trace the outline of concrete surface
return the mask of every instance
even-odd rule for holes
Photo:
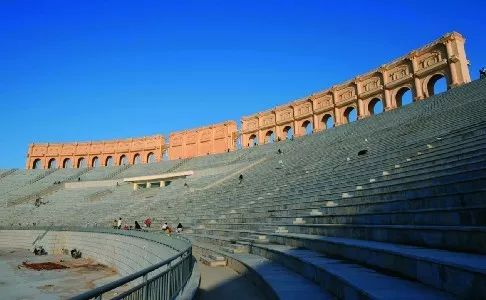
[[[203,264],[198,264],[201,275],[200,289],[196,299],[201,300],[224,299],[241,300],[248,299],[261,300],[265,299],[263,295],[253,284],[236,272],[228,267],[210,267]]]

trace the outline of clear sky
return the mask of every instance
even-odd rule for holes
[[[472,79],[478,78],[478,69],[486,63],[486,17],[483,1],[261,1],[202,1],[120,1],[20,1],[0,1],[0,167],[24,167],[28,144],[34,142],[55,142],[109,139],[161,134],[233,119],[239,121],[241,116],[264,110],[326,88],[377,67],[453,30],[460,32],[466,37],[466,51],[471,64]]]

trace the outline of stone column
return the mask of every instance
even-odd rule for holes
[[[412,65],[412,72],[414,80],[414,85],[413,85],[415,90],[414,92],[415,100],[421,100],[425,98],[426,92],[424,93],[423,88],[422,90],[421,80],[415,75],[418,69],[417,61],[417,57],[415,52],[413,52],[408,58]]]
[[[455,86],[459,84],[459,82],[457,78],[456,66],[456,62],[458,62],[457,58],[453,52],[452,45],[452,40],[448,39],[444,43],[446,47],[447,57],[449,65],[449,70],[451,77],[451,83],[450,81],[451,86]]]
[[[323,130],[324,128],[321,123],[319,119],[319,115],[318,115],[314,113],[313,115],[314,131],[314,132],[318,132]]]

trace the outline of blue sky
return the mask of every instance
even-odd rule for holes
[[[326,88],[377,67],[450,31],[458,31],[466,37],[466,51],[471,64],[472,79],[478,78],[477,70],[486,63],[486,23],[482,1],[227,1],[35,1],[0,1],[0,167],[24,167],[28,143],[36,142],[54,142],[108,139],[159,134],[234,119],[275,106]]]

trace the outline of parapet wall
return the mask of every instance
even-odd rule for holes
[[[470,78],[464,46],[465,39],[458,32],[452,32],[427,45],[376,69],[346,82],[287,104],[242,118],[239,132],[235,121],[231,121],[183,131],[171,133],[169,144],[165,146],[163,136],[158,136],[134,139],[98,142],[56,144],[32,144],[29,148],[26,169],[41,168],[90,167],[155,162],[161,160],[166,150],[168,159],[181,159],[233,151],[239,137],[242,147],[249,147],[255,144],[263,144],[276,140],[284,140],[289,136],[302,136],[311,128],[313,132],[325,130],[328,119],[333,121],[335,127],[349,122],[349,116],[354,109],[359,119],[371,116],[375,105],[381,101],[385,111],[402,106],[402,97],[407,91],[411,92],[415,102],[433,95],[435,83],[442,78],[446,78],[448,89],[470,82]]]
[[[164,149],[164,137],[159,135],[148,137],[127,139],[123,140],[98,141],[75,143],[63,143],[31,144],[29,147],[26,169],[41,168],[60,168],[69,167],[76,168],[115,165],[142,163],[147,163],[150,159],[154,162],[161,161]]]
[[[233,151],[236,149],[237,129],[236,121],[228,121],[223,123],[193,129],[179,132],[171,133],[169,141],[169,159],[181,159]]]
[[[306,127],[310,124],[314,132],[325,130],[327,119],[332,118],[336,127],[348,122],[348,116],[351,110],[356,109],[358,118],[365,118],[373,115],[373,107],[377,101],[381,101],[385,110],[390,110],[401,106],[401,97],[409,89],[412,93],[415,102],[433,95],[433,86],[438,79],[445,77],[449,88],[471,82],[464,47],[465,40],[458,32],[452,32],[429,44],[377,69],[348,81],[290,103],[276,107],[272,109],[242,118],[242,147],[249,147],[256,143],[263,144],[269,142],[270,135],[276,140],[286,140],[289,131],[293,131],[294,136],[303,136],[306,132]]]
[[[120,275],[125,276],[141,270],[169,258],[178,252],[160,243],[146,239],[130,236],[113,234],[89,232],[61,231],[50,231],[43,236],[45,230],[0,230],[0,248],[16,248],[33,250],[38,245],[43,246],[49,254],[62,254],[62,249],[66,249],[70,250],[74,248],[78,249],[83,253],[83,257],[91,258],[100,263],[116,268]]]

